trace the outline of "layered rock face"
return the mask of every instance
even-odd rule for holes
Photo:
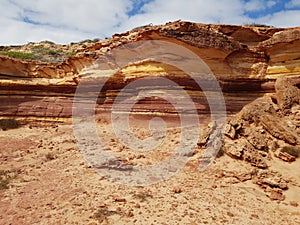
[[[106,80],[108,68],[99,73],[95,73],[93,66],[97,60],[115,49],[140,41],[156,40],[169,42],[185,48],[201,58],[215,76],[223,92],[228,114],[237,113],[247,104],[266,93],[273,93],[275,89],[275,81],[279,76],[291,77],[296,76],[300,73],[299,47],[300,49],[299,28],[288,29],[257,27],[248,27],[225,25],[208,25],[177,21],[161,26],[151,26],[141,27],[122,34],[115,34],[113,38],[78,46],[76,54],[61,62],[44,62],[36,60],[20,60],[11,58],[7,56],[0,56],[0,89],[1,93],[0,116],[36,117],[45,119],[58,118],[69,118],[72,114],[72,105],[73,97],[79,82],[83,79],[94,83],[87,87],[93,92],[95,84],[95,78],[106,81],[99,95],[97,108],[104,109],[110,109],[112,103],[120,90],[130,83],[141,78],[155,78],[150,83],[160,89],[166,89],[164,85],[156,84],[155,77],[166,77],[175,82],[182,88],[190,93],[199,113],[209,114],[209,108],[205,95],[189,75],[174,65],[170,65],[147,58],[137,59],[127,65],[115,66],[113,72],[109,74],[110,78]],[[140,101],[133,110],[138,113],[148,111],[154,107],[154,111],[166,113],[175,113],[175,110],[164,101],[149,97]],[[124,95],[135,95],[142,94],[149,89],[149,86],[131,90]],[[180,95],[176,96],[176,89],[169,92],[180,99]],[[207,82],[205,77],[201,82]]]

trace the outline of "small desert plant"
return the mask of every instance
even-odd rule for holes
[[[119,214],[119,215],[123,213],[120,211],[118,211],[110,210],[105,207],[106,208],[99,209],[94,213],[93,218],[96,219],[101,219],[106,218],[113,215]]]
[[[142,192],[140,192],[133,195],[134,198],[138,199],[142,202],[143,202],[149,198],[153,198],[153,195],[148,193],[144,191]]]
[[[32,50],[37,54],[42,56],[46,55],[55,56],[60,56],[62,54],[62,50],[56,50],[50,49],[41,45],[37,45],[32,48]]]
[[[9,177],[7,176],[8,172],[9,171],[1,170],[0,171],[0,190],[8,189],[9,188],[8,183],[9,185]]]
[[[46,40],[42,41],[42,42],[47,44],[54,45],[55,43],[51,41]]]
[[[68,56],[75,56],[76,54],[76,52],[68,52]]]
[[[42,45],[36,45],[31,48],[35,51],[39,51],[44,49],[44,46]]]
[[[16,174],[14,177],[12,177],[8,174],[12,171],[4,170],[0,170],[0,190],[4,190],[9,188],[9,183],[12,178],[15,178]]]
[[[57,50],[59,51],[53,50],[46,50],[45,53],[47,55],[56,56],[60,56],[62,52],[63,51]]]
[[[224,151],[221,149],[220,149],[217,154],[216,157],[216,158],[220,158],[220,157],[224,156]]]
[[[4,190],[9,188],[9,185],[8,187],[9,183],[9,180],[7,179],[0,178],[0,190]]]
[[[292,146],[285,146],[279,151],[287,153],[295,157],[295,158],[299,158],[300,156],[300,148]]]
[[[19,127],[20,125],[18,121],[14,119],[0,119],[0,129],[5,130],[11,129],[15,129]]]
[[[93,41],[89,39],[84,39],[86,40],[83,40],[79,42],[80,44],[87,43],[92,43]]]
[[[149,24],[148,24],[136,27],[133,29],[134,31],[137,30],[144,28],[150,27],[154,25],[151,23]]]
[[[45,156],[46,160],[49,161],[54,160],[55,159],[55,155],[52,153],[47,153]]]

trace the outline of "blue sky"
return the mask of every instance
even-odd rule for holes
[[[1,9],[0,20],[0,24],[2,32],[0,36],[0,45],[23,44],[30,42],[36,42],[44,40],[49,40],[58,43],[69,43],[89,39],[110,37],[112,34],[124,32],[133,28],[151,23],[156,24],[163,24],[170,21],[174,21],[179,19],[189,21],[203,23],[212,23],[235,24],[239,25],[247,23],[261,23],[271,25],[277,27],[291,27],[300,26],[300,0],[191,0],[84,0],[0,0]]]
[[[285,10],[298,9],[299,11],[300,7],[300,1],[295,1],[284,0],[280,1],[263,1],[267,3],[269,2],[269,7],[264,8],[247,12],[245,13],[250,17],[256,19],[261,17],[271,15]],[[251,2],[251,1],[246,1],[247,3]],[[295,4],[296,3],[298,4]]]

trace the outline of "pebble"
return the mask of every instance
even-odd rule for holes
[[[178,187],[176,188],[174,188],[173,191],[175,194],[178,194],[182,192],[182,189]]]
[[[290,204],[291,206],[298,207],[300,205],[295,201],[291,201]]]

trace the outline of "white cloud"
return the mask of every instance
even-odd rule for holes
[[[270,1],[267,1],[267,7],[270,8],[271,8],[277,4],[277,1],[272,0],[268,0]]]
[[[89,38],[109,36],[118,29],[121,22],[128,19],[127,12],[132,8],[132,4],[130,0],[91,0],[87,1],[77,0],[63,0],[65,1],[56,0],[0,0],[2,9],[0,16],[0,23],[2,30],[0,38],[0,44],[5,44],[24,43],[31,41],[50,39],[57,42],[68,42],[73,40],[77,40]],[[25,19],[28,23],[24,22]]]
[[[271,8],[277,4],[277,1],[273,0],[267,0],[269,1],[261,0],[251,0],[245,3],[245,11],[252,12],[256,12],[265,10],[269,8]]]
[[[86,1],[78,0],[0,0],[2,10],[0,16],[1,35],[0,36],[0,45],[9,44],[22,44],[32,41],[50,40],[59,43],[68,43],[72,41],[78,41],[89,38],[103,38],[111,35],[117,32],[124,32],[135,27],[151,23],[156,24],[163,24],[169,21],[179,20],[178,19],[203,23],[217,23],[240,24],[248,22],[261,22],[277,26],[296,26],[299,20],[298,11],[282,11],[272,15],[268,15],[258,19],[253,19],[246,15],[249,12],[254,13],[263,11],[277,4],[279,0],[252,0],[248,1],[242,0],[173,0],[169,1],[163,0],[93,0]],[[286,6],[290,7],[299,3],[299,0],[293,0]],[[130,16],[128,14],[132,9],[137,10],[136,15]],[[135,7],[144,3],[143,8]]]
[[[291,1],[285,4],[285,7],[289,9],[293,8],[300,7],[300,0],[291,0]]]
[[[265,1],[259,0],[252,0],[246,3],[245,4],[245,10],[250,12],[253,11],[260,11],[265,9],[266,8]]]
[[[300,10],[285,10],[287,11],[282,11],[274,14],[263,17],[257,20],[260,23],[272,25],[276,27],[296,27],[300,25],[299,23],[300,19]]]
[[[156,24],[162,24],[169,21],[179,20],[178,19],[198,22],[203,23],[230,23],[239,24],[247,21],[249,19],[243,13],[243,5],[242,1],[238,0],[209,0],[211,1],[203,0],[184,0],[186,1],[178,0],[167,1],[163,0],[156,0],[147,4],[142,8],[143,14],[139,14],[132,17],[127,21],[123,24],[122,29],[130,29],[134,27],[139,25],[143,25],[151,23]]]
[[[115,26],[117,26],[120,21],[127,19],[127,12],[131,7],[130,1],[126,0],[91,0],[87,1],[79,0],[52,0],[48,1],[42,0],[17,0],[17,4],[23,8],[34,12],[32,13],[26,13],[30,20],[39,22],[43,24],[48,24],[52,26],[70,29],[76,29],[87,32],[93,32],[101,28],[103,33]],[[24,12],[21,16],[25,16]]]
[[[218,21],[216,20],[226,21],[240,19],[243,17],[243,3],[239,0],[209,0],[211,1],[203,0],[185,0],[184,2],[181,0],[163,1],[165,0],[157,0],[152,3],[145,5],[143,9],[150,14],[169,15],[176,16],[177,18],[193,20],[197,20],[200,22],[205,21],[203,22]]]

